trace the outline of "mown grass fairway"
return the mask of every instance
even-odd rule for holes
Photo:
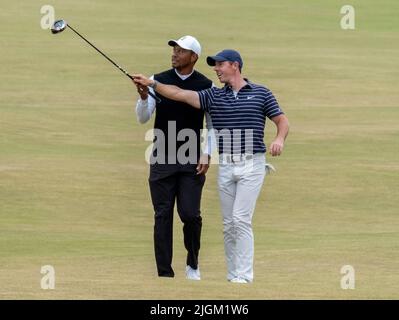
[[[399,70],[399,25],[397,0],[353,0],[349,3],[335,0],[211,1],[87,1],[21,1],[1,0],[0,56],[0,299],[317,299],[399,299],[399,189]],[[69,30],[55,36],[40,27],[40,7],[46,4],[54,5],[57,18],[64,18],[131,73],[140,72],[148,75],[169,68],[171,50],[166,40],[190,33],[202,42],[203,54],[196,67],[217,83],[217,79],[204,57],[225,48],[236,48],[244,58],[244,74],[253,81],[267,85],[276,94],[292,125],[283,157],[270,160],[279,172],[267,178],[257,206],[254,221],[255,243],[255,282],[247,287],[226,282],[221,219],[216,182],[217,165],[208,172],[202,204],[204,222],[200,263],[203,281],[189,282],[184,278],[185,256],[179,218],[175,215],[174,258],[175,279],[159,279],[156,275],[152,244],[153,212],[147,184],[148,170],[143,154],[150,143],[143,138],[154,122],[143,125],[137,123],[134,109],[137,95],[132,83]],[[48,264],[54,266],[56,273],[56,290],[40,289],[40,267]],[[356,8],[356,30],[342,30],[340,9],[346,3]],[[340,268],[348,263],[356,269],[356,290],[342,290]],[[271,142],[275,128],[268,122],[266,142]]]

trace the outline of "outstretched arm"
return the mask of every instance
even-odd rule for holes
[[[143,86],[151,87],[157,92],[169,99],[184,102],[200,110],[200,102],[198,92],[189,90],[184,90],[176,86],[163,84],[155,80],[151,80],[140,74],[133,75],[135,84],[139,84]]]

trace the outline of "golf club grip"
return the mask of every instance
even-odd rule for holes
[[[160,103],[161,101],[162,100],[150,91],[148,91],[148,94],[153,98],[154,98],[157,103]]]
[[[149,95],[153,98],[154,98],[157,103],[160,103],[161,101],[162,100],[150,91],[148,91],[148,95]],[[125,74],[132,80],[134,80],[134,77],[127,73]]]

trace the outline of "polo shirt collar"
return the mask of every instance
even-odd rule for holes
[[[248,83],[246,85],[241,88],[241,89],[245,88],[254,89],[255,87],[254,83],[253,83],[249,80],[246,78],[243,79]],[[233,91],[232,90],[231,86],[230,86],[226,84],[225,85],[224,87],[226,91],[229,90]]]

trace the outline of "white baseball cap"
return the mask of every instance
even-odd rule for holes
[[[177,40],[172,40],[174,39],[169,40],[168,43],[169,46],[173,46],[177,45],[184,49],[193,51],[195,53],[199,56],[201,53],[201,46],[197,39],[196,38],[189,35],[186,35]]]

